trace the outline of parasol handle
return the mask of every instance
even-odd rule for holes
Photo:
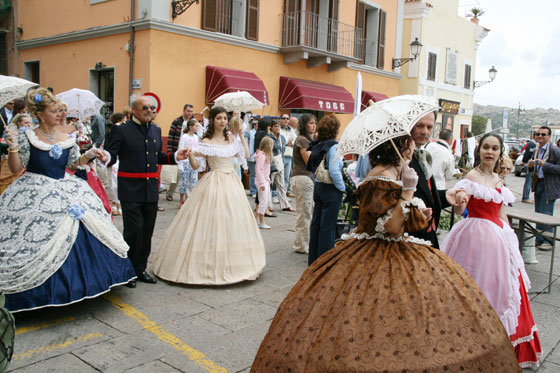
[[[0,115],[0,119],[2,123],[4,130],[7,130],[7,126],[5,122],[3,117],[1,116]]]
[[[390,141],[394,149],[398,155],[403,164],[405,163],[405,161],[393,141],[393,139],[388,140]]]
[[[374,101],[370,99],[369,101],[368,99],[368,106],[370,106],[374,105]]]

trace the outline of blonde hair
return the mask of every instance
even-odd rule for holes
[[[263,137],[260,143],[259,148],[267,157],[269,162],[272,162],[274,142],[273,142],[272,138],[271,138],[267,136]]]
[[[38,88],[29,90],[25,98],[25,103],[30,113],[34,117],[36,117],[37,112],[42,112],[49,106],[53,104],[58,105],[61,101],[56,98],[49,90],[45,88],[40,87]]]
[[[237,134],[242,127],[242,122],[241,118],[237,117],[232,117],[229,122],[229,131]]]

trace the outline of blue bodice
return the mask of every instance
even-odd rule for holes
[[[30,156],[28,164],[26,168],[28,172],[36,173],[56,179],[63,179],[65,175],[65,171],[68,161],[71,148],[63,149],[62,155],[57,160],[49,156],[49,151],[44,151],[37,148],[30,143]]]

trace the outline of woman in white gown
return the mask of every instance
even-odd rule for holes
[[[155,256],[153,271],[157,276],[165,280],[178,283],[208,285],[223,285],[248,280],[255,280],[262,272],[265,265],[265,251],[264,244],[242,184],[234,169],[234,156],[243,164],[248,150],[244,137],[229,133],[227,129],[228,119],[226,109],[216,106],[210,111],[208,128],[201,142],[193,149],[188,159],[195,170],[207,161],[210,170],[198,183],[174,219],[165,235]]]

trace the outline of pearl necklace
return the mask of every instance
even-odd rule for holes
[[[48,134],[41,130],[40,127],[37,127],[38,132],[44,136],[50,143],[55,143],[56,128],[55,129],[51,134]]]

